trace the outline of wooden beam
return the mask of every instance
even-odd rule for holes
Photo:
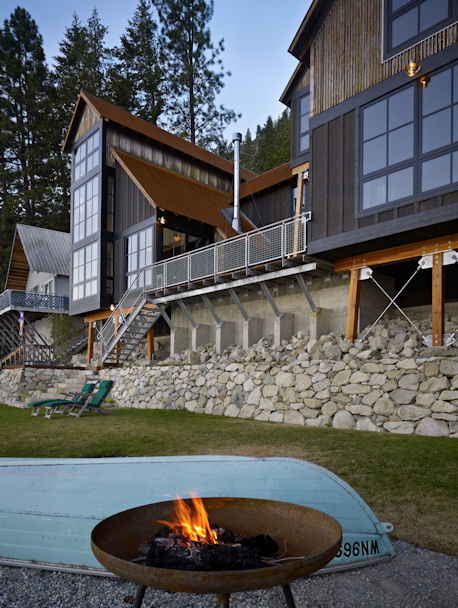
[[[154,327],[153,325],[149,331],[148,331],[146,336],[147,342],[147,357],[149,361],[153,360],[154,356]]]
[[[350,282],[349,297],[347,316],[346,340],[350,342],[354,342],[356,338],[357,334],[359,310],[360,298],[360,289],[359,270],[351,270]]]
[[[445,283],[444,278],[443,253],[433,254],[432,279],[432,346],[443,346],[444,322],[444,291]]]
[[[94,336],[95,338],[94,322],[90,321],[88,325],[88,334],[87,355],[87,363],[90,364],[93,357],[94,351]]]
[[[293,176],[294,175],[302,174],[304,172],[309,170],[309,162],[306,162],[293,168],[291,172]]]
[[[84,316],[84,323],[88,323],[92,321],[106,320],[113,314],[113,310],[107,309],[109,310],[103,310]],[[123,309],[124,314],[127,315],[131,313],[133,309],[130,307]],[[116,317],[121,315],[121,311],[116,311],[115,315]],[[149,305],[150,308],[155,308],[155,305]]]
[[[456,249],[458,246],[458,234],[452,234],[452,235],[431,239],[410,244],[366,253],[358,256],[343,258],[335,262],[335,272],[342,272],[366,266],[372,267],[410,260],[442,251]]]

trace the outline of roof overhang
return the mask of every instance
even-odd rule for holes
[[[310,47],[311,43],[316,36],[335,2],[335,0],[313,0],[313,1],[296,34],[288,50],[290,53],[300,61],[302,61]]]

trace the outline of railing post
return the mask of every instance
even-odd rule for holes
[[[218,263],[219,247],[218,242],[215,246],[214,263],[214,280],[216,284],[216,282],[218,271]]]
[[[284,220],[281,225],[281,255],[282,265],[284,260],[285,254],[285,245],[286,237],[285,233],[286,229],[286,223]]]
[[[249,247],[250,249],[249,240],[249,235],[247,235],[243,238],[245,238],[245,263],[246,273],[248,272],[249,258]]]

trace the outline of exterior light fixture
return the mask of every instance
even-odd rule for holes
[[[419,79],[419,82],[422,88],[426,89],[431,78],[424,76]]]
[[[163,225],[166,223],[166,218],[162,215],[159,219],[159,223]]]
[[[113,311],[115,310],[115,306],[116,305],[112,304],[110,306],[110,311],[114,312]]]
[[[420,65],[416,62],[412,60],[411,60],[404,69],[408,76],[411,77],[418,73],[420,69]]]

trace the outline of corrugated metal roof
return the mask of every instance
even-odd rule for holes
[[[71,240],[69,233],[26,225],[17,224],[17,233],[21,242],[31,271],[44,272],[60,275],[69,276]]]
[[[78,128],[76,117],[80,115],[80,109],[82,102],[88,104],[100,118],[106,119],[152,139],[160,143],[217,168],[229,174],[233,175],[233,163],[186,140],[162,129],[113,105],[81,90],[65,139],[63,147],[64,151],[69,152],[73,132]],[[241,167],[240,171],[242,179],[249,179],[257,174]]]
[[[214,227],[227,236],[232,236],[236,234],[221,212],[227,205],[227,195],[209,186],[203,185],[193,180],[116,150],[112,150],[115,157],[122,167],[147,198],[154,206],[207,224]]]

